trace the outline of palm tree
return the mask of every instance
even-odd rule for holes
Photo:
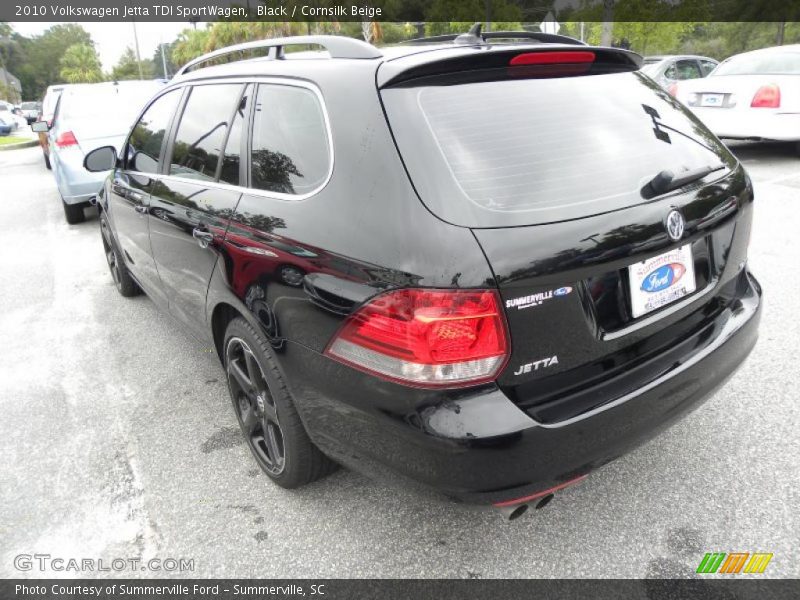
[[[91,83],[103,81],[103,76],[99,59],[95,50],[91,45],[85,44],[79,44],[68,47],[60,61],[61,70],[60,73],[62,78],[69,83]]]

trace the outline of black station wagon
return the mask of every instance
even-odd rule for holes
[[[553,494],[651,437],[697,406],[735,371],[757,341],[761,288],[746,266],[754,196],[749,178],[734,156],[683,106],[640,71],[642,57],[621,49],[587,46],[567,37],[516,32],[484,34],[475,28],[466,35],[428,39],[380,49],[353,39],[329,35],[267,40],[225,48],[192,61],[145,107],[120,153],[107,146],[88,154],[84,166],[95,171],[114,168],[97,200],[104,248],[117,288],[126,297],[142,291],[200,338],[214,345],[226,372],[234,410],[256,462],[272,480],[287,488],[309,483],[342,464],[366,474],[420,484],[456,500],[496,505],[510,518],[549,502]]]

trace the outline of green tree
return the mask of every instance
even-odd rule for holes
[[[519,7],[505,0],[490,0],[487,7],[486,0],[434,0],[426,12],[425,36],[454,33],[458,34],[467,32],[475,21],[475,15],[484,15],[491,23],[491,29],[496,31],[505,30],[518,30],[522,28],[523,13]]]
[[[162,77],[168,79],[176,72],[176,66],[172,59],[172,52],[174,43],[162,43],[157,46],[151,59],[153,66],[155,77]],[[166,72],[164,72],[164,67],[166,67]],[[163,49],[163,58],[162,55],[162,47]]]
[[[137,61],[134,51],[131,47],[127,47],[120,58],[117,64],[113,67],[111,75],[112,79],[117,80],[151,79],[154,75],[154,66],[151,60],[147,60]],[[141,67],[141,76],[140,73],[140,65]]]
[[[77,44],[67,48],[60,62],[61,69],[60,73],[62,78],[69,83],[93,83],[103,81],[103,76],[99,59],[95,50],[90,44]]]
[[[29,38],[16,33],[12,34],[19,47],[19,51],[9,58],[8,69],[20,79],[24,98],[29,99],[41,98],[49,85],[63,82],[60,61],[69,47],[78,44],[84,44],[93,47],[93,42],[89,33],[77,24],[60,24],[51,27],[41,34]]]

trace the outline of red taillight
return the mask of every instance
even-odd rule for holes
[[[668,93],[673,97],[677,97],[678,85],[676,82],[672,82],[674,83],[669,84],[667,88]]]
[[[751,107],[758,108],[776,108],[780,107],[781,97],[779,85],[774,84],[769,84],[761,87],[754,96],[751,103]]]
[[[505,364],[508,354],[508,338],[498,294],[494,291],[406,289],[387,292],[372,299],[347,320],[326,349],[327,355],[369,373],[413,386],[430,387],[451,387],[471,385],[493,379]]]
[[[557,64],[581,64],[594,62],[596,53],[588,51],[558,51],[556,52],[537,52],[525,53],[514,56],[510,61],[508,65],[515,66],[534,65]]]
[[[58,135],[55,141],[56,146],[61,148],[78,144],[77,140],[74,135],[72,131],[67,131]]]

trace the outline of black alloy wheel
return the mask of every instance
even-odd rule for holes
[[[112,236],[107,217],[101,213],[100,220],[100,228],[104,251],[107,263],[116,287],[119,293],[125,297],[130,297],[138,295],[141,291],[138,285],[128,272],[127,267],[122,260]]]
[[[283,433],[278,415],[277,405],[261,366],[246,342],[238,337],[231,337],[227,344],[226,353],[227,377],[235,412],[247,442],[260,467],[268,474],[274,477],[282,474],[286,463],[286,454]]]

